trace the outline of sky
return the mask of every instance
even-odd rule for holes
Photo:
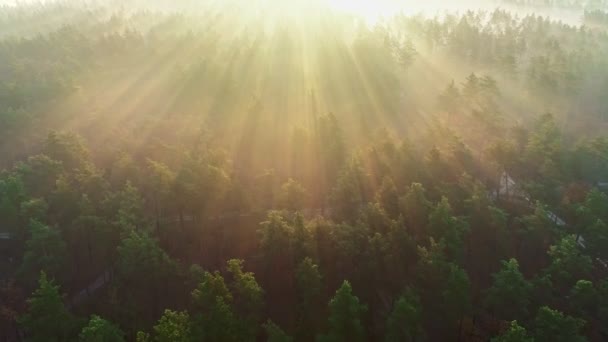
[[[521,16],[534,13],[539,15],[546,16],[559,20],[571,25],[579,25],[581,22],[582,11],[541,9],[537,8],[531,9],[517,8],[509,6],[497,0],[407,0],[318,0],[329,2],[330,6],[340,10],[365,17],[368,22],[373,24],[375,22],[386,16],[401,12],[408,15],[423,14],[427,16],[441,15],[447,12],[452,12],[468,10],[477,10],[481,9],[490,11],[498,7],[507,9],[518,12]],[[18,3],[41,3],[54,1],[56,0],[0,0],[0,5],[14,5]],[[298,2],[303,0],[265,0],[268,1],[279,1],[283,5],[288,1]],[[64,1],[85,2],[82,0],[60,0]],[[167,0],[167,4],[173,4],[175,0],[171,1]],[[164,0],[156,0],[161,2]]]

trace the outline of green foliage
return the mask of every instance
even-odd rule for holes
[[[242,331],[242,323],[235,315],[229,304],[221,297],[216,297],[216,301],[209,311],[203,314],[198,320],[197,328],[201,331],[194,336],[200,336],[202,341],[232,341],[251,340],[251,335],[244,335]]]
[[[300,295],[300,305],[305,307],[313,304],[316,298],[321,294],[322,286],[322,277],[318,265],[314,264],[311,258],[306,257],[298,266],[296,273],[296,281],[299,297]]]
[[[598,303],[599,295],[592,282],[587,280],[578,280],[570,292],[570,296],[569,300],[571,305],[574,308],[574,312],[583,317],[593,317],[597,312],[596,308]]]
[[[136,335],[136,342],[150,342],[151,340],[151,338],[149,334],[141,331],[138,331]]]
[[[298,182],[290,178],[287,182],[282,185],[281,189],[281,193],[280,200],[284,208],[291,211],[295,211],[303,209],[305,206],[308,194],[305,188]]]
[[[382,181],[382,183],[376,195],[376,201],[381,204],[382,208],[388,213],[391,218],[397,218],[400,212],[399,193],[393,180],[389,177],[385,177]]]
[[[309,341],[325,329],[319,340],[454,340],[487,328],[477,316],[490,313],[489,320],[519,320],[540,340],[580,340],[582,325],[569,314],[588,320],[584,332],[594,339],[608,327],[608,281],[600,279],[608,253],[608,178],[608,140],[603,129],[608,111],[608,40],[601,32],[601,12],[585,12],[586,27],[571,26],[536,15],[518,17],[504,8],[486,12],[462,11],[436,17],[396,15],[377,20],[330,11],[323,1],[221,1],[193,6],[187,1],[175,2],[168,13],[163,1],[131,1],[123,6],[70,2],[0,6],[0,168],[0,278],[18,278],[15,286],[29,292],[41,269],[71,292],[70,310],[88,313],[102,303],[104,316],[115,320],[129,338],[153,325],[167,307],[187,311],[166,311],[151,334],[137,334],[137,341],[258,341],[263,335],[261,322],[270,340],[292,340],[265,315],[279,320],[295,340]],[[42,281],[21,324],[28,341],[64,341],[81,340],[123,340],[117,326],[94,315],[81,331],[48,281]],[[16,291],[0,291],[0,341],[16,339],[15,317],[25,307]],[[525,5],[599,7],[601,1],[508,1]],[[211,268],[233,257],[243,258],[259,274],[243,271],[243,260],[233,260],[221,271],[185,270],[192,261]],[[496,341],[531,341],[529,334],[514,322]],[[351,278],[359,298],[345,282],[330,303],[328,324],[324,324],[326,287],[335,287]],[[506,190],[496,186],[500,177],[511,180]],[[534,324],[528,315],[542,307]],[[564,314],[544,308],[545,304],[564,310]],[[413,292],[399,296],[406,284]],[[253,235],[260,220],[259,240]],[[554,114],[534,115],[546,109]]]
[[[79,335],[79,341],[84,342],[120,342],[125,341],[123,332],[116,325],[96,315],[93,315],[86,326],[81,331]]]
[[[230,303],[232,300],[232,295],[229,291],[220,273],[216,271],[213,274],[208,272],[204,272],[201,282],[197,285],[196,289],[191,293],[195,304],[204,311],[215,305],[218,297],[223,299],[226,303]]]
[[[28,341],[37,342],[57,342],[69,340],[77,328],[77,323],[75,319],[64,306],[62,298],[59,291],[59,286],[55,285],[53,281],[47,279],[47,275],[41,271],[38,287],[27,301],[28,309],[19,319],[20,326],[28,333]]]
[[[7,229],[13,233],[17,233],[20,216],[20,207],[26,196],[23,182],[21,178],[16,175],[9,174],[5,176],[0,173],[4,177],[0,177],[0,220],[5,230]]]
[[[187,312],[178,312],[170,310],[166,310],[153,329],[154,331],[154,341],[159,342],[187,342],[192,341],[192,337],[190,329],[190,319]]]
[[[43,271],[54,277],[61,278],[65,269],[67,258],[67,249],[66,244],[61,236],[59,231],[33,219],[29,225],[31,236],[26,243],[26,248],[20,271],[24,277],[28,278]]]
[[[144,284],[155,281],[163,277],[168,277],[172,272],[175,266],[173,262],[165,252],[160,248],[155,240],[146,233],[139,233],[135,231],[131,231],[127,237],[122,240],[118,248],[117,273],[119,277],[132,284]]]
[[[422,235],[427,224],[432,205],[425,195],[426,191],[421,183],[412,183],[405,196],[400,199],[400,205],[405,218],[407,227],[413,231],[415,238],[416,236],[419,240],[421,235]]]
[[[245,340],[253,340],[257,334],[261,318],[261,314],[264,304],[263,298],[264,292],[257,282],[253,273],[243,271],[243,260],[232,259],[227,262],[227,271],[231,274],[232,280],[230,287],[234,297],[234,305],[235,311],[239,316],[243,324],[243,332]]]
[[[513,320],[517,318],[523,318],[527,315],[530,302],[529,298],[531,294],[532,286],[524,277],[519,269],[519,265],[516,259],[512,259],[502,262],[502,269],[493,275],[494,281],[492,287],[487,290],[485,300],[485,306],[496,316],[506,320]]]
[[[83,167],[89,158],[89,151],[85,146],[82,138],[74,133],[68,132],[60,132],[52,131],[48,136],[46,140],[44,154],[53,160],[60,161],[65,169],[70,170]]]
[[[404,341],[402,342],[417,341],[421,341],[425,339],[425,335],[421,323],[422,316],[421,315],[422,308],[417,297],[411,294],[407,296],[402,296],[398,298],[394,305],[393,310],[388,318],[385,339],[385,341],[389,342]]]
[[[337,342],[340,341],[362,341],[366,340],[366,335],[362,320],[362,317],[367,310],[366,306],[360,303],[358,298],[352,292],[352,287],[348,281],[344,281],[341,287],[337,290],[335,295],[331,300],[329,304],[330,311],[329,320],[329,330],[327,334],[318,337],[319,341]]]
[[[133,186],[131,182],[127,181],[124,189],[116,194],[115,203],[117,206],[116,223],[126,235],[130,230],[141,230],[145,228],[145,220],[142,211],[144,204],[138,189]]]
[[[580,335],[580,331],[585,325],[585,321],[568,316],[556,310],[546,307],[541,307],[536,316],[534,323],[534,337],[536,341],[577,342],[582,342],[587,339]]]
[[[313,247],[313,238],[311,232],[307,226],[304,217],[299,213],[294,217],[293,228],[292,244],[293,249],[294,261],[297,263],[314,254]]]
[[[272,211],[268,213],[267,220],[261,223],[261,227],[258,232],[260,236],[260,247],[265,259],[269,262],[272,260],[278,260],[290,257],[292,237],[294,233],[294,230],[285,217],[279,211]]]
[[[317,330],[319,321],[318,317],[318,313],[321,309],[319,303],[322,291],[322,277],[317,264],[313,263],[312,259],[308,257],[301,261],[296,270],[296,286],[298,297],[298,316],[297,336],[299,340],[309,340],[313,339],[315,330]]]
[[[452,209],[447,198],[443,197],[441,201],[437,205],[431,212],[429,216],[429,228],[432,233],[432,236],[438,240],[443,240],[445,244],[446,250],[449,256],[458,262],[462,262],[464,255],[464,238],[469,229],[466,223],[452,215]]]
[[[578,244],[575,236],[566,236],[557,245],[551,246],[548,253],[551,258],[551,263],[548,270],[555,282],[561,285],[568,286],[572,286],[576,280],[588,277],[592,267],[592,262],[591,258],[583,253],[579,244]]]
[[[363,205],[366,197],[367,177],[359,159],[355,157],[343,167],[340,173],[330,196],[330,202],[335,211],[335,217],[342,220],[351,221],[356,217],[356,214]]]
[[[527,332],[526,329],[518,324],[517,321],[512,321],[508,329],[498,336],[493,338],[492,338],[491,342],[534,342],[534,338],[530,337]]]
[[[267,342],[292,342],[293,338],[286,334],[280,327],[275,324],[269,319],[263,326],[267,336]]]
[[[462,268],[454,264],[450,264],[448,270],[447,279],[444,290],[442,291],[441,296],[447,308],[446,313],[453,321],[460,320],[471,311],[472,307],[470,290],[471,284],[467,274]]]

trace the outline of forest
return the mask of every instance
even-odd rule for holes
[[[163,342],[252,341],[284,342],[429,341],[554,342],[608,341],[608,3],[604,1],[485,1],[484,8],[463,0],[459,11],[438,7],[436,14],[417,12],[416,1],[403,0],[401,10],[370,1],[310,0],[279,1],[53,0],[0,5],[0,341]],[[552,16],[528,14],[540,8],[558,8],[579,18],[577,25]]]

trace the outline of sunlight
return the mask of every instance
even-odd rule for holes
[[[375,24],[380,18],[392,15],[398,12],[399,8],[403,6],[403,2],[400,6],[395,1],[385,0],[379,0],[375,1],[369,0],[327,0],[329,5],[332,9],[361,17],[369,24]]]

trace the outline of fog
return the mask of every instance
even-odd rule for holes
[[[462,13],[468,11],[492,11],[498,8],[506,9],[521,16],[534,15],[551,18],[552,20],[561,21],[566,24],[576,26],[581,24],[583,12],[583,8],[553,8],[542,6],[524,6],[514,5],[502,0],[469,0],[457,1],[429,0],[425,1],[403,0],[381,0],[377,1],[361,0],[329,0],[332,6],[338,8],[355,15],[364,15],[369,21],[373,23],[398,13],[402,13],[406,15],[422,15],[428,17],[441,16],[447,13]],[[93,6],[97,4],[114,4],[118,8],[124,8],[130,6],[141,8],[172,11],[173,10],[193,10],[200,9],[201,1],[186,0],[178,2],[163,0],[150,1],[134,0],[129,1],[103,0],[86,1],[24,0],[0,0],[0,5],[13,7],[13,6],[57,3],[73,5]],[[212,3],[218,1],[212,0],[207,0],[202,2]],[[257,1],[260,2],[273,2],[276,0]],[[218,3],[225,3],[228,1],[222,1]]]

